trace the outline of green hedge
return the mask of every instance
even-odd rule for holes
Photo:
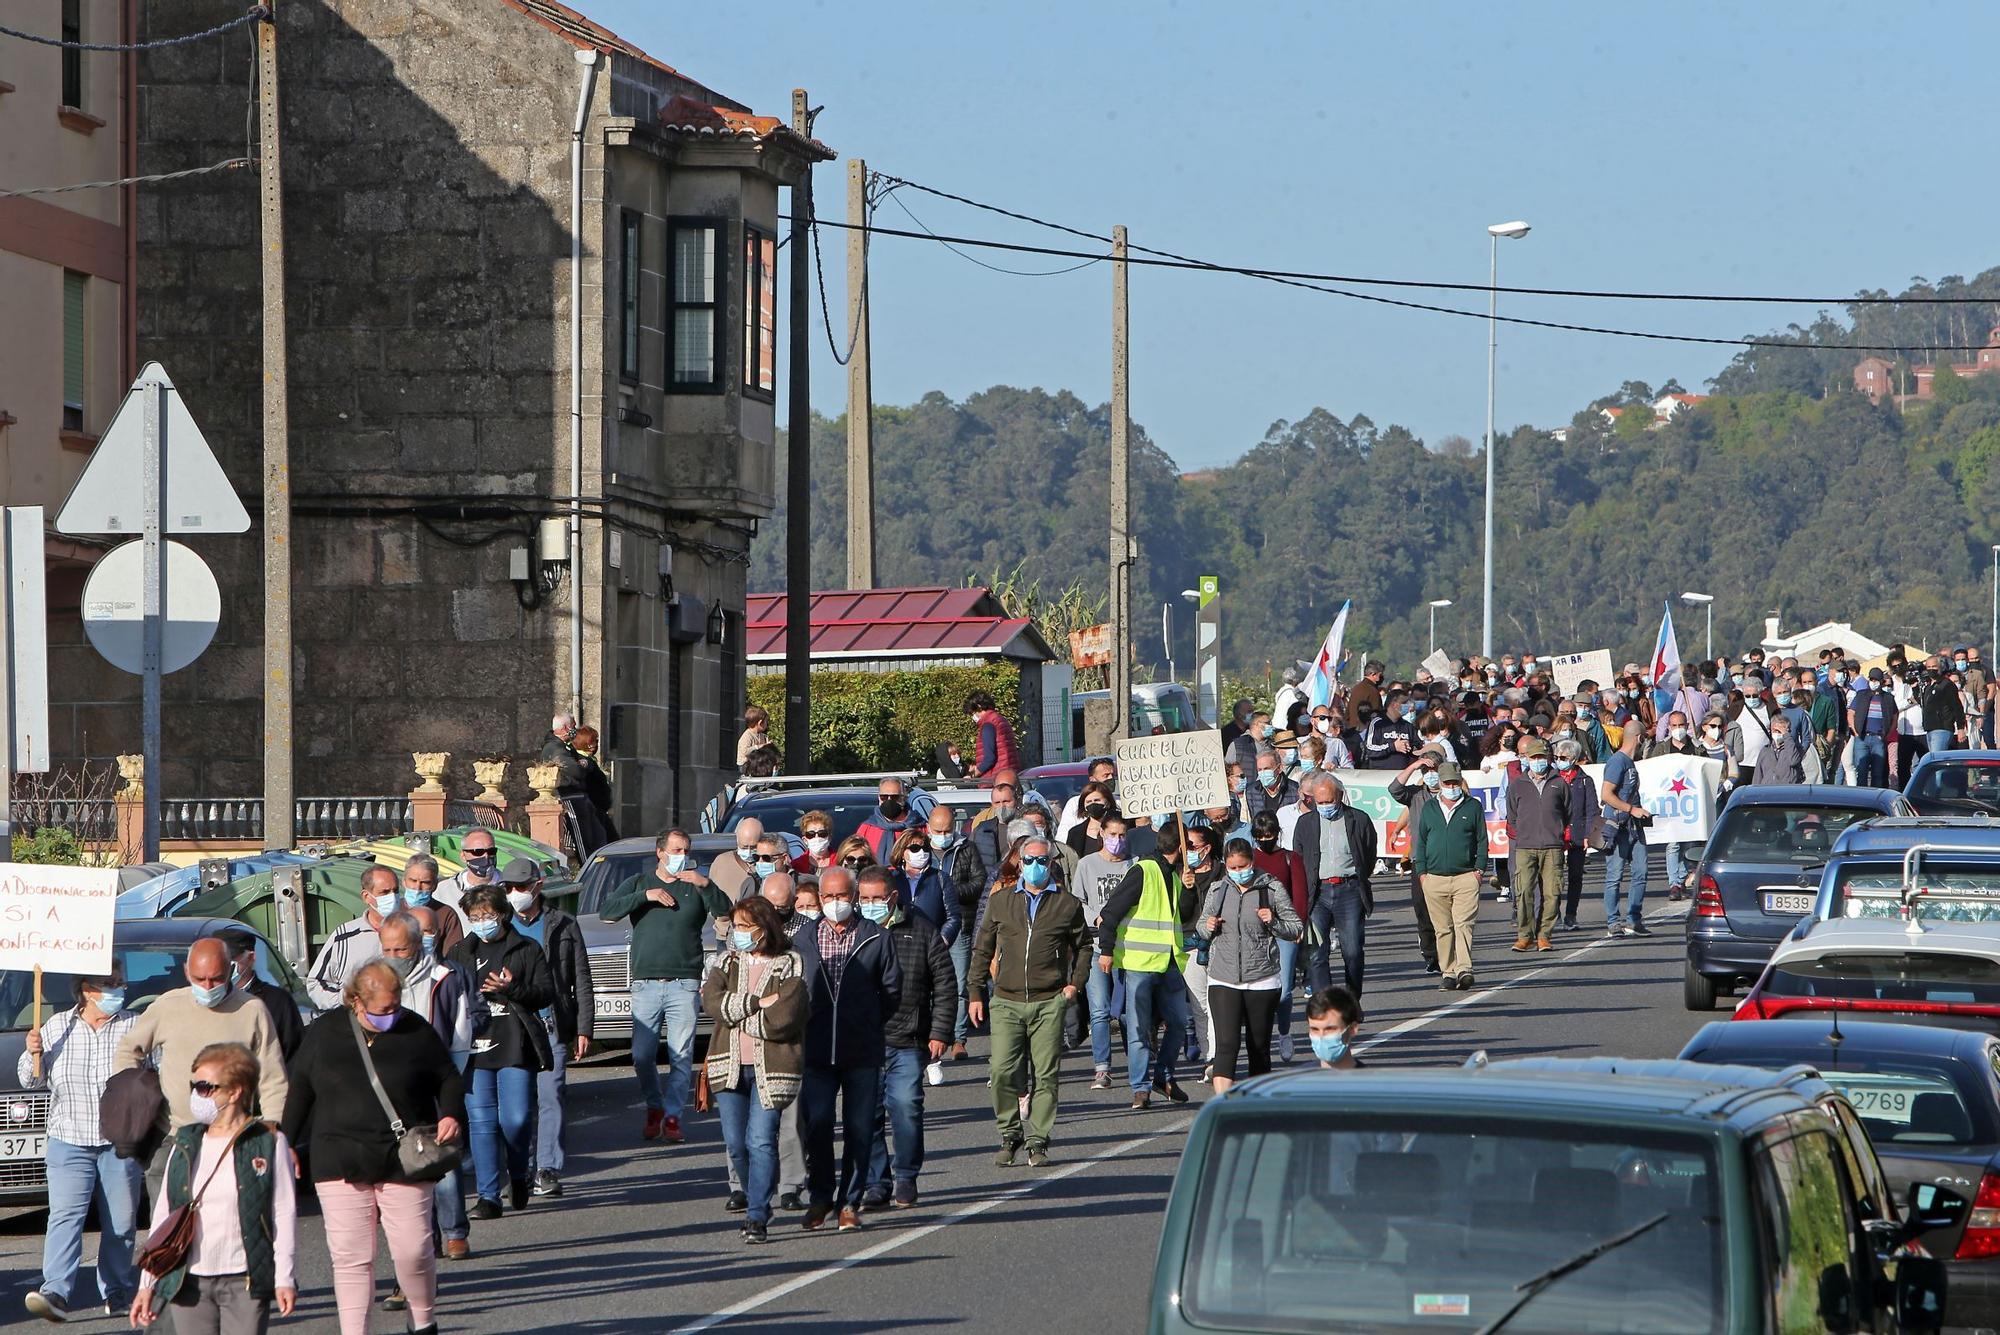
[[[981,688],[991,693],[1000,712],[1014,724],[1017,738],[1025,735],[1020,723],[1019,669],[998,664],[979,667],[943,667],[907,672],[860,672],[814,671],[811,675],[811,771],[829,773],[908,769],[929,771],[934,747],[941,742],[957,740],[971,759],[975,730],[962,708],[968,695]],[[783,674],[769,674],[748,679],[748,700],[770,713],[772,737],[783,739],[785,706]],[[798,773],[802,768],[788,756],[786,770]]]

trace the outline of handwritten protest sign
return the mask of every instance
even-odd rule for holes
[[[1134,815],[1157,815],[1222,807],[1231,803],[1219,733],[1209,729],[1181,733],[1131,738],[1115,743],[1119,801],[1122,810]]]
[[[37,966],[48,972],[103,975],[112,965],[112,939],[118,889],[117,869],[0,863],[0,970],[29,970]]]
[[[1557,690],[1565,696],[1576,693],[1580,683],[1586,680],[1594,681],[1600,690],[1611,684],[1614,675],[1609,650],[1597,650],[1586,652],[1551,656],[1547,663]]]

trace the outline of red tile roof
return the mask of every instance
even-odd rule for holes
[[[559,33],[580,49],[615,51],[692,84],[700,83],[645,52],[582,14],[554,0],[501,0],[506,4]],[[734,101],[710,92],[710,96],[737,111],[749,110]]]
[[[836,658],[997,656],[1007,651],[1050,659],[1054,658],[1028,618],[1009,618],[985,588],[918,587],[897,589],[821,591],[811,594],[811,653],[814,659]],[[746,603],[746,653],[749,661],[783,659],[785,650],[785,594],[751,594]]]
[[[797,135],[787,123],[777,118],[711,105],[689,96],[676,94],[662,106],[659,119],[663,129],[685,135],[720,138],[735,137],[759,142],[773,138],[790,140],[824,160],[835,156],[834,152],[816,140]]]

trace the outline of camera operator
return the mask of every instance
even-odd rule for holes
[[[1934,753],[1950,749],[1956,744],[1962,744],[1966,733],[1966,717],[1959,684],[1945,669],[1941,657],[1932,657],[1922,670],[1912,670],[1911,680],[1921,705],[1921,723],[1928,752]]]
[[[1608,937],[1652,935],[1642,919],[1649,851],[1643,832],[1653,817],[1640,803],[1640,781],[1635,761],[1643,739],[1641,728],[1625,728],[1619,749],[1611,755],[1604,768],[1600,794],[1604,825],[1599,844],[1605,858],[1605,905]]]

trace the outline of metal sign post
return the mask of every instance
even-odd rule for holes
[[[11,785],[15,773],[43,773],[49,769],[43,509],[37,505],[0,510],[0,638],[0,759],[0,862],[11,861],[12,818]]]
[[[1219,705],[1220,687],[1219,654],[1219,580],[1214,575],[1200,576],[1196,637],[1197,657],[1196,675],[1198,712],[1209,727],[1219,727],[1222,717]]]
[[[159,856],[161,775],[162,687],[161,673],[164,619],[164,581],[162,576],[161,501],[163,492],[162,441],[166,417],[166,385],[156,383],[144,387],[144,425],[142,459],[142,520],[143,570],[142,583],[143,647],[142,651],[143,861],[156,862]]]

